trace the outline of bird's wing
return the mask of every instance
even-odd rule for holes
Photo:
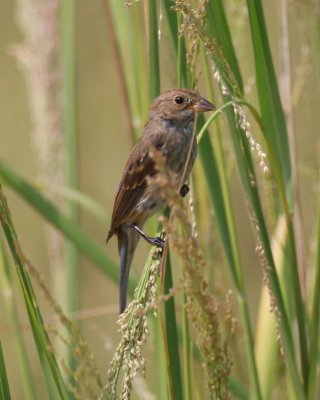
[[[153,176],[156,172],[154,161],[150,158],[147,149],[144,152],[134,151],[129,159],[124,171],[115,200],[112,216],[111,226],[107,240],[111,237],[119,226],[127,222],[128,217],[132,214],[139,201],[143,195],[147,186],[147,176]]]

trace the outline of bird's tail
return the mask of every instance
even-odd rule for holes
[[[117,232],[118,242],[118,246],[120,258],[120,291],[119,295],[120,309],[120,314],[124,311],[126,307],[127,295],[129,272],[130,268],[133,257],[137,244],[139,240],[140,236],[135,230],[127,226],[121,226]]]

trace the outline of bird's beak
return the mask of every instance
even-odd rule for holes
[[[216,108],[214,105],[204,98],[201,97],[200,100],[191,108],[196,112],[203,112],[215,110]]]

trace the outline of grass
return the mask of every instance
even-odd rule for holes
[[[179,399],[240,399],[269,400],[278,398],[312,400],[317,398],[319,383],[320,230],[315,233],[316,251],[312,272],[303,270],[296,240],[304,234],[293,221],[299,188],[296,175],[298,155],[294,146],[290,146],[285,114],[280,99],[281,84],[274,63],[261,0],[246,0],[247,20],[250,27],[247,38],[252,48],[253,64],[245,65],[235,44],[233,9],[237,2],[207,1],[154,0],[133,2],[129,8],[117,0],[104,1],[104,7],[121,96],[129,141],[141,134],[149,103],[167,84],[199,89],[201,94],[217,103],[217,110],[205,119],[199,115],[197,131],[200,168],[195,168],[192,179],[192,201],[183,201],[170,190],[170,176],[162,170],[160,180],[172,213],[162,218],[165,231],[170,239],[170,252],[165,252],[159,272],[160,255],[152,251],[139,280],[130,277],[130,291],[133,301],[119,320],[121,334],[107,375],[103,378],[105,389],[95,383],[101,398],[138,398],[137,377],[146,372],[148,384],[150,365],[156,365],[158,385],[151,385],[155,398]],[[70,293],[70,304],[62,304],[64,310],[76,307],[80,291],[77,283],[78,251],[83,253],[115,284],[119,279],[118,266],[79,224],[78,212],[84,209],[100,221],[103,213],[91,198],[77,190],[78,170],[77,164],[75,50],[75,21],[76,3],[67,1],[63,3],[61,26],[64,113],[64,134],[70,156],[65,173],[68,185],[64,195],[69,206],[67,214],[4,161],[0,161],[0,179],[67,238],[71,247],[70,272],[66,276]],[[13,271],[8,252],[14,262],[39,357],[49,398],[80,398],[79,383],[89,377],[77,375],[74,383],[70,377],[91,351],[87,350],[70,365],[69,375],[65,373],[64,362],[55,350],[41,313],[42,304],[34,292],[34,286],[41,286],[41,279],[30,279],[27,262],[20,247],[17,233],[4,194],[1,189],[0,218],[3,230],[1,257],[2,292],[15,289],[10,281]],[[229,170],[235,171],[238,178],[237,189],[244,199],[247,224],[251,224],[257,261],[249,268],[262,268],[261,305],[252,309],[241,233],[238,228],[235,191]],[[7,313],[14,329],[25,398],[36,398],[32,378],[29,374],[27,350],[18,329],[19,320],[14,303],[7,302]],[[6,374],[6,352],[0,351],[2,393],[10,399],[10,378]],[[246,96],[247,75],[243,71],[248,68],[255,81],[256,96]],[[164,54],[169,54],[173,76],[168,80]],[[222,282],[215,282],[217,259],[222,266]],[[145,356],[146,341],[153,343],[157,350]],[[97,389],[86,392],[87,398],[97,398]],[[312,273],[313,279],[304,282],[303,274]],[[83,372],[96,371],[91,365]],[[61,356],[66,359],[74,356],[67,353]]]

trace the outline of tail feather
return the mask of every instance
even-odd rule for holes
[[[128,281],[130,268],[133,257],[137,244],[139,240],[140,236],[136,231],[129,227],[125,226],[121,226],[117,232],[119,253],[120,257],[120,290],[119,297],[120,309],[120,313],[124,312],[126,307],[127,297]]]

